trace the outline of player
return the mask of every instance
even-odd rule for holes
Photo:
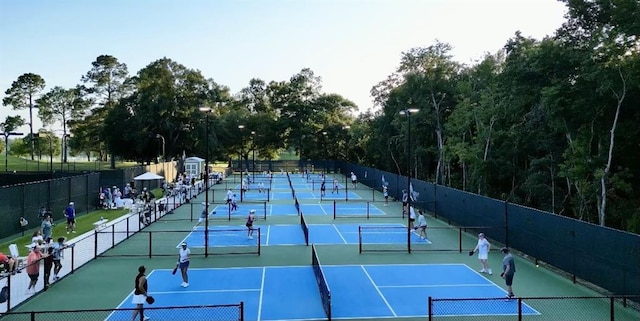
[[[351,172],[350,175],[352,184],[355,190],[356,188],[357,190],[357,186],[358,182],[356,174],[353,173],[355,172]]]
[[[481,264],[482,269],[478,272],[483,273],[487,273],[492,276],[492,270],[489,266],[488,261],[488,254],[490,250],[491,246],[490,242],[486,239],[484,233],[479,233],[478,237],[478,241],[476,246],[470,253],[472,256],[477,250],[478,254],[478,258]]]
[[[389,196],[388,191],[388,187],[385,185],[383,185],[383,194],[385,201],[385,202],[383,206],[387,206],[388,204],[388,200]]]
[[[512,288],[513,279],[516,269],[514,259],[510,252],[509,248],[502,248],[501,251],[504,255],[503,262],[502,261],[503,271],[501,276],[505,281],[507,288],[507,300],[510,300],[514,298],[514,294]]]
[[[187,242],[182,242],[179,250],[178,259],[178,264],[180,269],[183,282],[182,282],[181,286],[185,288],[189,286],[188,279],[188,270],[190,259],[190,250],[187,246]]]
[[[234,193],[230,190],[232,189],[228,189],[226,193],[226,200],[228,204],[231,203],[232,198],[233,194]]]
[[[253,210],[250,210],[245,226],[248,228],[247,235],[248,239],[253,239],[253,224],[255,220],[255,213],[256,211],[252,209]]]
[[[321,199],[325,197],[326,191],[326,184],[324,178],[323,178],[321,182],[321,188],[320,186],[321,194]]]
[[[415,225],[416,215],[415,210],[413,206],[412,205],[409,209],[409,229],[415,229]]]
[[[143,306],[148,295],[148,286],[147,279],[145,273],[146,269],[143,265],[138,268],[138,274],[135,279],[134,290],[134,294],[132,299],[132,303],[136,305],[136,309],[133,312],[132,320],[135,321],[138,313],[142,316],[143,320],[149,320],[150,317],[144,316]]]
[[[333,180],[333,184],[332,195],[335,192],[337,195],[339,192],[339,187],[338,180],[336,179]]]
[[[421,209],[417,212],[419,213],[418,217],[417,230],[418,234],[421,239],[426,239],[427,237],[426,231],[427,225],[427,223],[423,213]]]

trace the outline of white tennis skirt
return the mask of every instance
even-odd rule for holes
[[[138,295],[134,294],[133,296],[132,303],[135,304],[144,304],[145,302],[146,297],[144,295],[140,294]]]

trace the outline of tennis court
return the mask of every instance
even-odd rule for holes
[[[367,232],[363,236],[362,242],[370,244],[392,244],[405,245],[407,241],[407,234],[404,224],[383,224],[308,224],[309,236],[309,243],[321,245],[348,244],[359,244],[359,226],[365,227]],[[306,245],[303,230],[300,225],[280,225],[274,224],[260,227],[260,236],[259,240],[261,246],[290,245]],[[243,226],[209,226],[209,247],[251,247],[256,246],[257,238],[251,239],[247,238],[247,229]],[[180,242],[175,245],[177,249],[183,241],[193,248],[205,247],[204,236],[205,227],[197,226]],[[432,244],[428,239],[421,239],[414,231],[411,235],[413,244]]]
[[[502,297],[506,294],[501,288],[464,264],[413,264],[409,265],[332,265],[320,267],[331,292],[331,318],[380,318],[425,317],[427,308],[425,298],[431,296],[457,298],[471,298]],[[245,303],[245,320],[300,320],[327,319],[313,266],[284,266],[278,267],[226,268],[222,269],[189,269],[190,285],[187,289],[180,286],[181,280],[180,275],[171,275],[171,269],[156,269],[149,274],[150,293],[156,300],[154,307],[184,305]],[[454,316],[459,315],[517,315],[518,304],[514,300],[484,305],[478,303],[472,311],[444,305],[439,307],[438,315]],[[153,320],[176,320],[182,317],[169,315],[164,311],[155,315],[149,310],[148,315]],[[130,313],[119,312],[111,315],[107,321],[130,320]],[[133,308],[131,292],[120,304],[119,308]],[[189,315],[190,320],[209,320],[211,315],[199,315],[197,310]],[[522,312],[527,315],[539,314],[535,309],[525,303]]]

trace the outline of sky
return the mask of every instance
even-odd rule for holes
[[[402,53],[416,47],[426,47],[438,41],[451,44],[453,59],[461,63],[474,64],[486,53],[496,53],[519,30],[524,36],[540,39],[555,32],[564,21],[565,5],[557,0],[184,0],[180,1],[158,0],[0,0],[0,97],[5,97],[4,93],[19,76],[25,73],[36,73],[43,77],[47,85],[45,92],[55,86],[74,87],[99,55],[111,55],[127,65],[131,76],[157,59],[167,57],[190,68],[200,70],[204,76],[230,88],[235,94],[248,85],[250,79],[259,78],[266,81],[285,81],[304,68],[309,68],[322,79],[322,92],[339,94],[357,104],[361,113],[373,107],[370,89],[395,71],[399,64]],[[16,111],[8,106],[0,106],[0,123],[8,116],[20,115],[28,121],[28,111]],[[34,132],[41,128],[61,128],[60,124],[44,125],[34,118]],[[28,134],[28,126],[19,129]]]

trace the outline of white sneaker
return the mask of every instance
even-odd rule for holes
[[[478,272],[482,273],[486,273],[485,269],[483,269]]]
[[[189,286],[189,283],[184,283],[183,287],[185,287],[185,288]]]
[[[146,316],[142,319],[145,321],[150,320],[150,317]]]
[[[182,282],[180,286],[183,287],[184,287],[185,283],[186,282]]]
[[[491,269],[489,269],[488,272],[489,275],[492,275],[493,274]]]
[[[248,236],[248,239],[253,239],[253,236]]]

